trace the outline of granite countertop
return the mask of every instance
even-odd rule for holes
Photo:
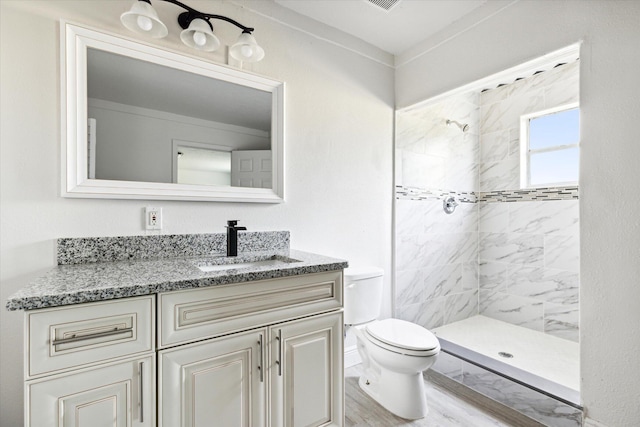
[[[27,310],[146,295],[178,290],[190,289],[299,275],[344,269],[349,265],[346,261],[301,251],[290,250],[287,254],[264,251],[245,252],[231,258],[215,255],[203,256],[126,260],[59,265],[21,290],[10,296],[5,307],[9,310]],[[251,266],[225,270],[204,272],[198,266],[248,262],[270,260],[268,265]]]

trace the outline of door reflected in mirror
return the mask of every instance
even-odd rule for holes
[[[272,185],[272,157],[271,150],[233,150],[229,147],[208,145],[185,141],[173,140],[173,182],[178,184],[211,185],[271,189]]]

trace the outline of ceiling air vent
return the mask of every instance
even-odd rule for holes
[[[396,5],[401,1],[399,0],[366,0],[367,2],[376,6],[386,11],[389,11]]]

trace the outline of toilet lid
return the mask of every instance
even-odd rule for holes
[[[439,342],[435,335],[426,329],[416,324],[398,319],[386,319],[366,325],[366,331],[374,338],[386,344],[403,349],[423,351],[428,350],[432,350],[439,347]]]
[[[349,267],[344,270],[344,277],[346,282],[351,282],[356,280],[360,280],[382,276],[385,272],[380,268],[376,267],[362,266],[356,267]]]

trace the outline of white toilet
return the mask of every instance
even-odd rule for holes
[[[380,313],[383,283],[383,271],[375,267],[345,268],[344,275],[344,317],[346,325],[353,325],[357,339],[357,348],[362,361],[364,371],[359,380],[360,387],[375,400],[392,413],[406,419],[422,419],[428,411],[423,381],[422,372],[433,365],[440,350],[439,341],[430,331],[413,323],[397,319],[376,320]]]

